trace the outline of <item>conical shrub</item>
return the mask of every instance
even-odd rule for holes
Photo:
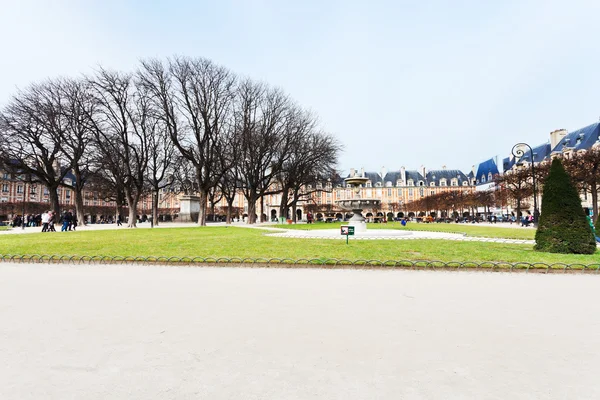
[[[565,170],[560,159],[554,158],[549,173],[544,184],[541,215],[539,219],[539,225],[535,237],[535,250],[554,253],[577,254],[593,254],[596,249],[596,242],[582,206],[580,197],[569,176]]]

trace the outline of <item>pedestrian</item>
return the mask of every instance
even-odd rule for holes
[[[52,232],[56,232],[54,225],[56,221],[55,215],[53,211],[51,211],[49,212],[48,231]]]
[[[48,231],[49,219],[49,213],[50,212],[46,211],[41,215],[42,231],[42,232],[46,232]]]
[[[122,221],[121,214],[118,214],[117,219],[117,226],[122,226]]]

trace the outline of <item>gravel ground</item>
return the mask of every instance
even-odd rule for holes
[[[600,283],[598,276],[365,270],[201,268],[92,265],[88,266],[0,264],[0,399],[323,399],[600,399],[600,387],[598,383],[600,315],[595,304]]]

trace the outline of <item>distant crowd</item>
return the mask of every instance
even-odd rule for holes
[[[14,217],[11,223],[11,227],[42,227],[42,232],[56,232],[55,225],[57,222],[61,224],[61,231],[75,231],[77,226],[77,219],[72,210],[67,210],[57,219],[54,211],[46,211],[41,214],[27,214],[23,217],[19,215]]]

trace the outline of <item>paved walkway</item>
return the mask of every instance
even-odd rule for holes
[[[598,276],[395,271],[252,268],[208,268],[95,265],[0,264],[0,399],[89,399],[286,399],[398,400],[437,399],[518,400],[599,399],[598,369],[600,354],[594,335],[600,331],[600,314],[597,310]]]

